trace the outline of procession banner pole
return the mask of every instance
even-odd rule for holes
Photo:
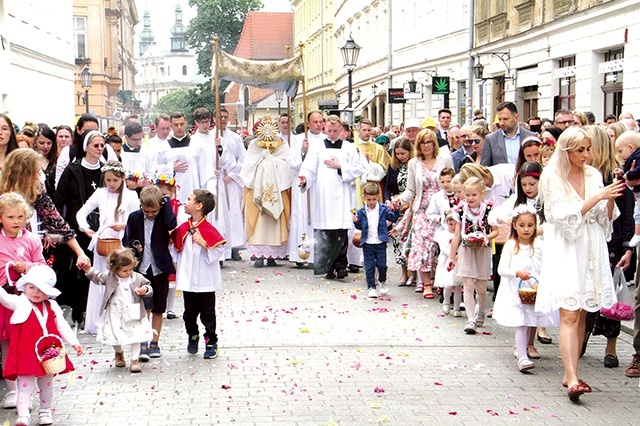
[[[302,79],[303,99],[303,115],[304,129],[305,139],[309,140],[308,139],[307,113],[307,105],[306,82],[306,77],[304,74]],[[311,225],[311,210],[310,195],[307,190],[307,221],[308,225]],[[302,42],[299,44],[300,56],[301,60],[303,64],[303,50],[304,44]]]
[[[218,172],[220,159],[217,144],[218,139],[221,137],[220,126],[221,122],[220,107],[219,90],[218,59],[218,36],[215,34],[211,43],[215,62],[214,77],[213,81],[215,85],[215,109],[216,121],[215,156],[215,171]],[[218,220],[220,207],[219,200],[219,181],[216,175],[216,197],[218,197],[217,208],[215,210],[215,219]]]
[[[293,121],[291,115],[291,100],[288,94],[287,95],[287,112],[290,128],[289,134],[287,140],[289,146],[291,146],[291,126],[293,125]],[[286,51],[286,59],[289,59],[291,46],[287,43],[285,47]]]

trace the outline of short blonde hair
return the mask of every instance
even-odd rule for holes
[[[480,190],[481,192],[485,190],[485,185],[483,180],[477,177],[471,177],[463,182],[463,189],[472,188],[476,188]]]
[[[16,192],[9,192],[4,194],[0,195],[0,216],[3,215],[5,210],[11,208],[16,208],[20,209],[24,212],[25,218],[25,224],[31,217],[33,213],[33,209],[26,199],[23,196]],[[0,229],[2,226],[0,222]]]
[[[420,149],[420,142],[433,142],[433,158],[437,158],[439,154],[439,146],[436,135],[432,130],[428,129],[424,129],[417,134],[414,144],[414,148],[415,156],[423,160],[425,159]]]
[[[475,177],[483,181],[489,177],[490,177],[490,172],[487,168],[476,163],[465,163],[460,169],[459,175],[460,179],[463,184],[470,178]]]

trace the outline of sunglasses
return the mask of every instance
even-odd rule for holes
[[[469,139],[469,141],[467,141],[471,144],[475,144],[476,145],[481,143],[482,141],[479,139]]]

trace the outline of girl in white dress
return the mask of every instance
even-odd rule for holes
[[[115,238],[122,239],[128,218],[130,213],[140,208],[137,193],[126,188],[124,181],[126,171],[121,163],[111,161],[101,168],[105,186],[97,189],[90,197],[76,215],[78,226],[91,240],[88,248],[94,251],[93,266],[99,271],[107,271],[106,258],[98,254],[96,249],[98,238]],[[104,292],[104,287],[91,283],[88,296],[84,332],[97,334],[104,322],[104,317],[99,314],[100,305]],[[88,215],[96,209],[99,211],[100,219],[99,229],[95,232],[91,230],[87,220]]]
[[[105,321],[102,334],[98,339],[103,343],[113,346],[115,351],[115,365],[120,368],[126,366],[122,345],[131,345],[131,355],[130,372],[135,373],[140,373],[141,369],[139,361],[141,346],[140,342],[146,342],[151,340],[153,335],[151,324],[146,313],[142,297],[147,298],[152,296],[153,292],[149,282],[142,274],[132,271],[136,264],[136,260],[132,250],[121,248],[111,253],[107,258],[109,273],[100,272],[88,265],[83,269],[90,280],[105,289],[100,308],[100,314],[106,313]]]
[[[443,288],[443,300],[442,310],[448,316],[451,312],[450,298],[453,293],[453,317],[461,317],[460,307],[462,296],[462,279],[451,271],[447,270],[448,264],[448,259],[451,249],[451,243],[455,233],[456,222],[453,217],[453,213],[449,212],[445,216],[443,225],[447,227],[436,230],[434,238],[440,249],[436,271],[434,286],[439,288]]]
[[[520,281],[530,281],[539,276],[542,254],[540,241],[536,239],[537,227],[537,217],[535,209],[523,203],[514,209],[511,216],[511,232],[510,239],[505,243],[498,269],[499,273],[505,280],[499,288],[494,307],[493,317],[499,324],[509,327],[515,327],[515,339],[518,356],[517,364],[520,371],[525,372],[535,367],[535,363],[529,358],[528,352],[531,335],[535,334],[535,326],[542,326],[547,327],[557,324],[557,313],[543,314],[534,312],[534,305],[522,303],[518,293]],[[535,281],[531,287],[537,288]]]

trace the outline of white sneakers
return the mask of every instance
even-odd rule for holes
[[[448,304],[446,303],[442,305],[442,310],[445,315],[449,315],[451,311],[451,306]]]
[[[2,408],[5,409],[9,409],[16,408],[17,406],[17,391],[9,391],[5,396],[2,401]]]
[[[383,282],[379,283],[379,291],[381,296],[387,295],[389,290],[387,285],[386,282]],[[377,292],[375,287],[371,288],[368,288],[368,297],[371,298],[377,298],[378,296]]]
[[[53,422],[51,409],[40,409],[39,412],[39,424],[40,426],[45,425],[51,425]]]
[[[379,288],[380,294],[384,296],[384,295],[388,294],[389,289],[388,288],[385,282],[381,282]]]

